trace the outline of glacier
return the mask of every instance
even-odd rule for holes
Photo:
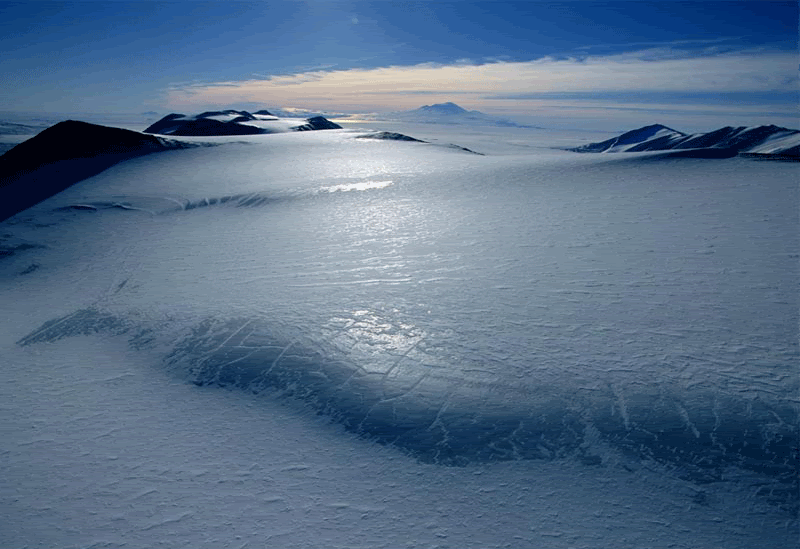
[[[218,146],[177,148],[121,162],[2,222],[0,264],[6,382],[0,389],[8,434],[3,441],[0,507],[10,520],[0,533],[4,545],[391,546],[793,546],[798,536],[797,446],[798,194],[793,164],[742,159],[661,158],[655,153],[580,155],[552,148],[575,137],[521,129],[448,129],[384,123],[379,134],[353,129],[223,137],[181,137],[185,142]]]

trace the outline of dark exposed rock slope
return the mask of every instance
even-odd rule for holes
[[[655,124],[627,132],[615,138],[570,149],[577,152],[633,152],[656,151],[687,151],[680,156],[719,158],[735,156],[740,153],[763,156],[800,156],[800,131],[772,125],[753,127],[725,127],[708,133],[686,134],[659,124]],[[689,150],[707,152],[689,154]]]
[[[59,123],[43,131],[34,137],[15,146],[0,157],[0,221],[10,217],[88,177],[95,175],[124,160],[146,154],[184,147],[188,145],[128,130],[69,120]]]
[[[260,110],[253,114],[246,111],[226,110],[224,111],[209,111],[190,116],[175,113],[167,115],[144,130],[145,133],[181,136],[222,136],[263,134],[290,131],[301,131],[335,129],[342,129],[340,126],[320,116],[305,119],[304,122],[286,123],[265,110]]]

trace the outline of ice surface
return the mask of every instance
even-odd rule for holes
[[[0,529],[2,545],[383,546],[795,546],[797,538],[797,325],[798,193],[792,164],[681,158],[648,163],[615,155],[580,155],[547,149],[543,133],[510,130],[485,141],[487,156],[414,142],[357,138],[366,132],[337,130],[228,138],[223,146],[172,151],[125,161],[1,224],[0,294],[5,382],[0,388],[7,434],[1,441],[0,506],[9,526]],[[385,127],[427,141],[480,147],[482,133],[419,133],[417,127]]]

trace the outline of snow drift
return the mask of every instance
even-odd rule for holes
[[[358,434],[404,450],[418,459],[444,465],[463,465],[483,461],[545,459],[578,455],[589,462],[601,459],[592,453],[587,437],[598,436],[640,460],[650,458],[680,466],[686,478],[705,483],[722,479],[726,467],[736,466],[772,477],[785,485],[783,497],[788,501],[797,486],[795,475],[796,411],[793,406],[729,398],[708,390],[674,392],[664,386],[625,391],[624,397],[614,390],[581,392],[542,384],[532,391],[504,383],[484,385],[477,379],[452,374],[446,359],[419,334],[409,334],[410,343],[385,370],[352,361],[347,352],[350,338],[333,338],[324,348],[301,340],[285,340],[271,328],[268,318],[209,318],[194,325],[190,334],[178,340],[165,362],[184,371],[196,385],[240,388],[255,393],[277,389],[303,400]],[[22,346],[91,334],[131,335],[130,344],[142,347],[169,329],[168,324],[147,327],[92,307],[51,320],[18,342]]]

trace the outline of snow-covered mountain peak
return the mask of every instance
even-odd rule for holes
[[[272,115],[269,111],[261,110],[253,114],[246,111],[226,110],[224,111],[208,111],[195,115],[171,114],[166,116],[148,127],[144,132],[165,135],[194,136],[218,136],[245,135],[328,129],[340,129],[341,127],[320,116],[316,116],[309,118],[282,118]]]
[[[452,102],[446,102],[440,104],[426,105],[421,107],[416,111],[433,114],[450,115],[456,115],[474,113],[478,113],[478,111],[468,111],[460,106]]]
[[[627,138],[631,140],[637,139],[642,140],[649,139],[655,136],[662,135],[667,132],[680,135],[687,135],[681,132],[660,124],[653,124],[627,132],[622,136],[628,136]]]
[[[466,124],[526,128],[535,127],[523,125],[508,119],[496,118],[491,115],[475,110],[467,110],[451,101],[437,104],[423,106],[412,110],[390,113],[390,118],[419,123],[440,124]]]
[[[714,157],[729,157],[741,153],[774,154],[785,156],[798,156],[799,131],[772,125],[753,127],[735,127],[727,126],[707,133],[687,134],[659,124],[655,124],[624,133],[619,136],[602,142],[591,143],[571,150],[578,152],[635,152],[698,149],[713,149]],[[723,150],[727,151],[726,155],[720,156],[716,153]]]

